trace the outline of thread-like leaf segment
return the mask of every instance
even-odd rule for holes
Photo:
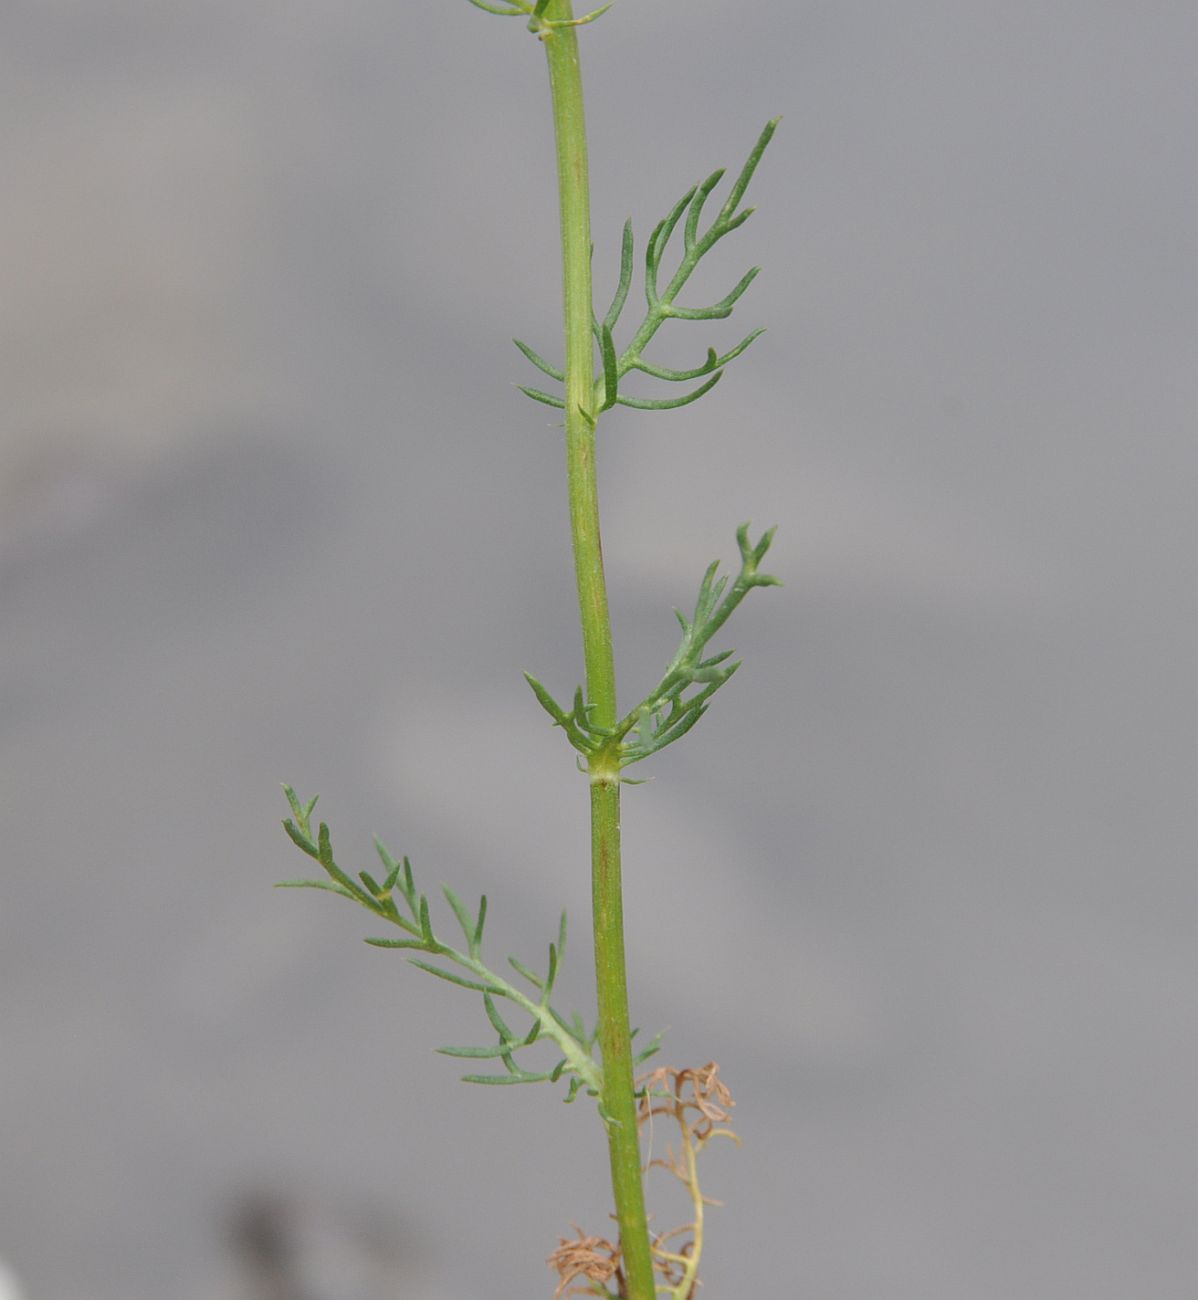
[[[510,4],[500,5],[490,3],[486,0],[469,0],[474,6],[490,14],[507,17],[527,17],[529,30],[540,37],[556,29],[581,26],[595,21],[610,9],[614,0],[583,16],[572,20],[548,20],[543,17],[550,0],[535,0],[534,4],[523,0],[511,0]]]

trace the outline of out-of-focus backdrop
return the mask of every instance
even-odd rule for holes
[[[589,1004],[584,785],[519,675],[525,667],[567,693],[579,675],[559,438],[552,414],[514,391],[536,377],[507,340],[558,350],[554,172],[542,51],[521,27],[455,1],[6,0],[0,15],[0,802],[0,1252],[31,1300],[423,1300],[550,1295],[544,1257],[574,1222],[605,1230],[603,1142],[593,1116],[536,1089],[467,1089],[435,1045],[481,1040],[476,1001],[359,942],[371,921],[331,898],[271,892],[305,865],[280,832],[281,780],[319,794],[344,859],[366,865],[373,831],[412,857],[426,884],[491,895],[495,953],[538,954],[566,904],[576,921],[565,999]],[[647,683],[674,647],[673,617],[741,520],[780,525],[772,564],[787,585],[752,597],[725,638],[747,661],[697,731],[626,798],[628,921],[636,1022],[668,1029],[666,1061],[720,1064],[736,1095],[743,1150],[712,1153],[707,1296],[864,1300],[1192,1300],[1197,1266],[1198,609],[1195,580],[1198,380],[1198,8],[1165,0],[917,0],[910,4],[621,0],[583,39],[592,140],[598,294],[610,293],[623,217],[643,236],[677,196],[717,164],[739,165],[767,117],[785,117],[753,187],[759,214],[723,247],[702,287],[722,291],[752,262],[766,269],[728,323],[663,330],[659,359],[677,366],[768,325],[716,391],[685,413],[615,412],[601,428],[607,550],[626,699]]]

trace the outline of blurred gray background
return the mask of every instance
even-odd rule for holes
[[[536,379],[508,338],[559,352],[555,191],[543,53],[518,22],[484,16],[463,1],[6,0],[0,13],[0,369],[0,801],[0,1252],[34,1300],[550,1296],[544,1257],[574,1221],[602,1232],[607,1208],[602,1138],[593,1115],[537,1089],[468,1090],[435,1045],[484,1040],[476,1001],[360,943],[370,919],[328,897],[271,892],[304,866],[279,829],[281,780],[320,795],[344,860],[365,866],[374,831],[412,857],[424,883],[492,896],[493,953],[539,954],[565,904],[576,921],[564,1000],[589,1005],[584,784],[520,678],[525,667],[567,693],[580,673],[558,432],[512,385]],[[1192,1300],[1198,1269],[1196,675],[1198,228],[1198,10],[1189,0],[821,1],[623,0],[585,34],[599,298],[609,295],[623,217],[644,236],[677,195],[719,163],[738,166],[767,117],[786,116],[753,187],[759,215],[724,245],[702,287],[722,292],[752,262],[766,269],[729,322],[663,330],[658,359],[684,365],[760,323],[770,329],[698,407],[659,415],[617,411],[600,430],[608,559],[626,699],[648,683],[675,646],[673,618],[742,519],[780,526],[772,564],[787,586],[751,598],[723,640],[747,659],[699,729],[626,798],[629,936],[636,1022],[669,1029],[666,1061],[719,1061],[736,1095],[743,1150],[711,1153],[707,1296],[851,1300]],[[255,1282],[254,1252],[289,1256],[292,1283]]]

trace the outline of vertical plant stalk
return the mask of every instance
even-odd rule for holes
[[[562,237],[565,344],[565,427],[569,507],[586,676],[586,695],[596,727],[613,728],[618,720],[613,647],[602,555],[595,459],[595,401],[588,164],[579,51],[575,27],[562,25],[541,29],[548,60],[556,141]],[[606,1122],[613,1189],[628,1300],[654,1300],[656,1289],[645,1209],[633,1072],[623,928],[620,835],[620,766],[617,754],[601,751],[589,757],[592,855],[592,895],[599,1034],[603,1065],[602,1109]],[[550,0],[544,16],[553,22],[570,23],[573,17],[571,0]]]
[[[729,650],[710,654],[709,643],[751,589],[779,581],[759,570],[775,529],[751,541],[747,522],[737,529],[740,573],[718,576],[718,561],[707,567],[690,617],[676,609],[682,642],[655,686],[623,717],[618,713],[611,627],[603,565],[595,457],[597,420],[616,403],[648,411],[686,406],[707,392],[762,331],[756,329],[722,355],[711,345],[700,365],[678,370],[645,360],[640,352],[666,319],[724,320],[758,272],[752,267],[722,299],[706,307],[678,306],[675,300],[703,256],[753,214],[741,201],[777,123],[767,123],[718,213],[701,233],[703,206],[725,173],[721,168],[690,189],[657,225],[644,250],[647,315],[622,354],[612,337],[632,283],[634,246],[631,222],[624,224],[618,287],[602,323],[593,311],[587,146],[577,28],[603,15],[610,2],[575,20],[571,0],[469,0],[477,9],[523,19],[545,45],[551,86],[561,214],[565,364],[560,370],[517,339],[516,346],[535,367],[565,388],[561,396],[522,386],[528,397],[564,411],[570,525],[587,683],[564,709],[535,677],[525,674],[537,700],[587,763],[591,817],[593,931],[598,1013],[593,1035],[578,1014],[567,1018],[550,1001],[567,936],[564,912],[545,975],[510,956],[508,962],[531,992],[485,964],[480,954],[488,899],[469,909],[447,885],[442,892],[462,931],[465,947],[445,942],[434,930],[428,896],[418,890],[408,858],[397,860],[376,840],[383,876],[346,872],[335,859],[328,825],[312,821],[316,799],[305,802],[285,786],[291,814],[283,826],[298,848],[321,867],[324,877],[283,882],[287,886],[332,891],[399,929],[400,937],[368,937],[371,945],[409,951],[408,961],[429,974],[481,995],[497,1043],[438,1048],[449,1057],[501,1063],[503,1070],[464,1074],[463,1081],[484,1085],[567,1082],[569,1102],[582,1090],[598,1100],[607,1140],[620,1244],[578,1232],[578,1240],[563,1240],[547,1261],[562,1277],[556,1293],[582,1294],[573,1282],[586,1277],[589,1293],[616,1298],[606,1285],[614,1276],[620,1300],[654,1300],[660,1290],[675,1300],[692,1300],[702,1247],[704,1207],[693,1160],[709,1137],[734,1135],[712,1124],[726,1119],[731,1100],[712,1063],[700,1070],[656,1070],[637,1097],[634,1067],[655,1053],[660,1035],[634,1056],[630,1031],[622,903],[620,817],[622,768],[654,755],[689,732],[739,665]],[[686,1161],[656,1159],[692,1190],[694,1222],[650,1240],[645,1207],[638,1120],[669,1112],[682,1124]],[[676,397],[641,398],[619,392],[620,377],[635,369],[669,384],[703,381]],[[561,1056],[550,1070],[527,1069],[524,1050],[552,1039]],[[678,264],[663,293],[659,286],[662,259],[676,229],[682,246]],[[506,1023],[498,1003],[511,1004],[532,1020],[527,1032]],[[596,339],[603,366],[595,376]]]

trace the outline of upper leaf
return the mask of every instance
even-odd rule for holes
[[[642,353],[666,319],[705,321],[727,318],[760,270],[752,266],[728,293],[713,304],[695,307],[680,304],[677,299],[700,262],[723,237],[743,224],[755,209],[740,206],[758,164],[775,131],[779,118],[766,124],[716,217],[702,234],[699,229],[706,202],[723,177],[723,168],[712,173],[705,181],[688,189],[654,229],[647,243],[644,258],[645,315],[624,350],[617,351],[613,336],[628,298],[634,267],[634,244],[631,220],[623,228],[619,276],[612,302],[602,321],[594,318],[594,332],[600,358],[600,368],[593,381],[596,413],[618,405],[643,410],[663,410],[687,405],[709,392],[721,378],[724,367],[747,349],[764,330],[756,328],[723,354],[709,346],[706,360],[693,368],[675,369],[646,361]],[[621,391],[621,382],[633,370],[673,384],[705,379],[699,386],[678,396],[638,397]],[[682,249],[678,264],[663,288],[662,283],[664,257],[680,224],[682,228]],[[562,383],[564,373],[518,339],[515,344],[539,371]],[[532,399],[564,410],[564,399],[540,389],[519,386]]]

